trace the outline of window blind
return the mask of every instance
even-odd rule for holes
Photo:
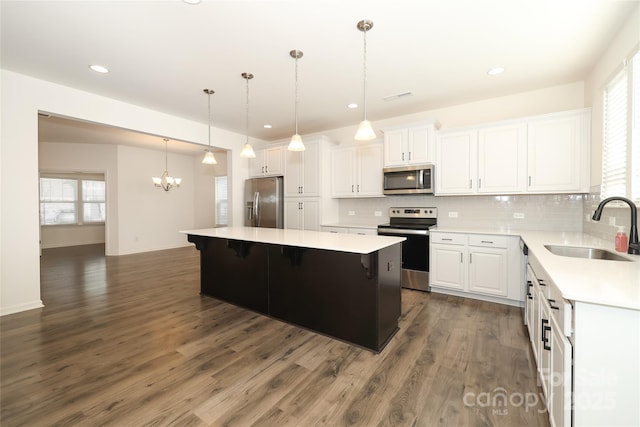
[[[604,95],[604,112],[602,181],[601,193],[602,198],[614,196],[625,196],[627,187],[627,97],[628,93],[627,76],[626,68],[606,87]]]

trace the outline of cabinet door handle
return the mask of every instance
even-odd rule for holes
[[[265,173],[268,173],[268,165],[266,165],[265,168]]]
[[[354,191],[354,185],[352,185],[352,194]]]
[[[472,187],[472,179],[470,179],[469,182],[469,189],[473,188]]]
[[[411,161],[411,153],[409,150],[408,154],[409,158],[409,161]]]
[[[445,241],[452,241],[452,238],[443,238],[440,240]]]
[[[402,156],[402,161],[406,160],[405,159],[405,155],[403,151]]]
[[[469,262],[471,265],[472,261],[472,253],[470,253],[469,256]]]
[[[533,299],[531,291],[531,289],[533,285],[531,281],[527,281],[527,288],[528,286],[527,295],[528,299]]]
[[[546,319],[542,319],[541,322],[542,332],[541,336],[544,350],[551,350],[551,346],[549,344],[549,339],[547,336],[546,332],[547,332],[551,331],[551,327],[547,326],[549,322],[550,321]]]
[[[264,166],[262,166],[261,171],[261,173],[265,173],[265,169]]]
[[[551,309],[558,310],[559,310],[559,307],[554,305],[555,302],[556,304],[556,300],[552,299],[548,299],[549,304]]]
[[[359,194],[360,190],[360,186],[358,183],[357,187],[357,191]]]
[[[481,178],[479,178],[478,181],[478,188],[481,188]]]
[[[491,244],[495,243],[493,241],[483,240],[482,239],[481,243]]]
[[[547,286],[542,279],[538,279],[539,285],[541,286],[545,286],[545,287]]]
[[[463,260],[463,255],[464,254],[460,253],[460,261],[462,264]]]
[[[528,185],[531,186],[532,178],[531,176],[528,176]]]

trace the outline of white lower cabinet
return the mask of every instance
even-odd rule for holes
[[[431,231],[430,236],[430,285],[433,290],[439,292],[449,290],[454,291],[459,295],[519,306],[523,300],[523,293],[520,285],[521,267],[518,261],[519,251],[519,239],[515,236],[508,236],[454,233]]]
[[[320,231],[320,226],[319,222],[320,216],[320,204],[319,200],[312,198],[296,198],[292,199],[285,199],[284,209],[285,211],[285,228],[290,229],[307,230]]]

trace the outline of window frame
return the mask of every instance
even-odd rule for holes
[[[39,213],[39,223],[40,227],[71,227],[96,226],[102,226],[106,224],[106,210],[107,188],[106,177],[102,174],[97,173],[93,174],[89,173],[69,173],[41,172],[38,180],[39,198],[39,212],[42,208],[42,203],[56,203],[52,202],[43,201],[40,192],[42,179],[59,179],[76,181],[76,189],[75,200],[66,202],[74,204],[75,222],[71,223],[49,224],[42,223],[42,218]],[[83,181],[97,181],[104,182],[104,201],[97,201],[99,203],[104,203],[105,207],[105,219],[102,221],[84,221],[84,196],[82,186]],[[88,203],[96,203],[96,201],[89,201]]]
[[[624,170],[624,192],[623,196],[633,201],[636,205],[640,206],[640,48],[636,47],[633,52],[624,63],[623,67],[615,72],[613,76],[607,81],[602,92],[603,97],[602,104],[602,157],[601,161],[602,173],[600,191],[600,200],[613,196],[620,196],[620,194],[607,192],[607,182],[614,173],[607,166],[607,156],[609,137],[608,116],[611,112],[607,104],[610,100],[609,95],[613,87],[622,79],[626,79],[625,104],[625,138],[626,144]]]

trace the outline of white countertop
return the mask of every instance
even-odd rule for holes
[[[353,228],[370,229],[377,230],[377,225],[366,225],[354,223],[326,223],[321,225],[321,227],[332,227],[349,228]]]
[[[565,299],[631,309],[640,310],[640,256],[615,252],[613,238],[608,241],[583,233],[547,232],[510,229],[491,229],[438,227],[436,231],[520,236],[558,288]],[[634,261],[628,262],[577,258],[555,255],[543,247],[550,244],[601,248],[615,253]]]
[[[265,228],[253,227],[224,227],[222,228],[215,228],[181,231],[181,233],[209,237],[248,241],[262,243],[290,246],[364,254],[371,253],[406,240],[402,237],[367,235],[344,234],[301,230]]]

